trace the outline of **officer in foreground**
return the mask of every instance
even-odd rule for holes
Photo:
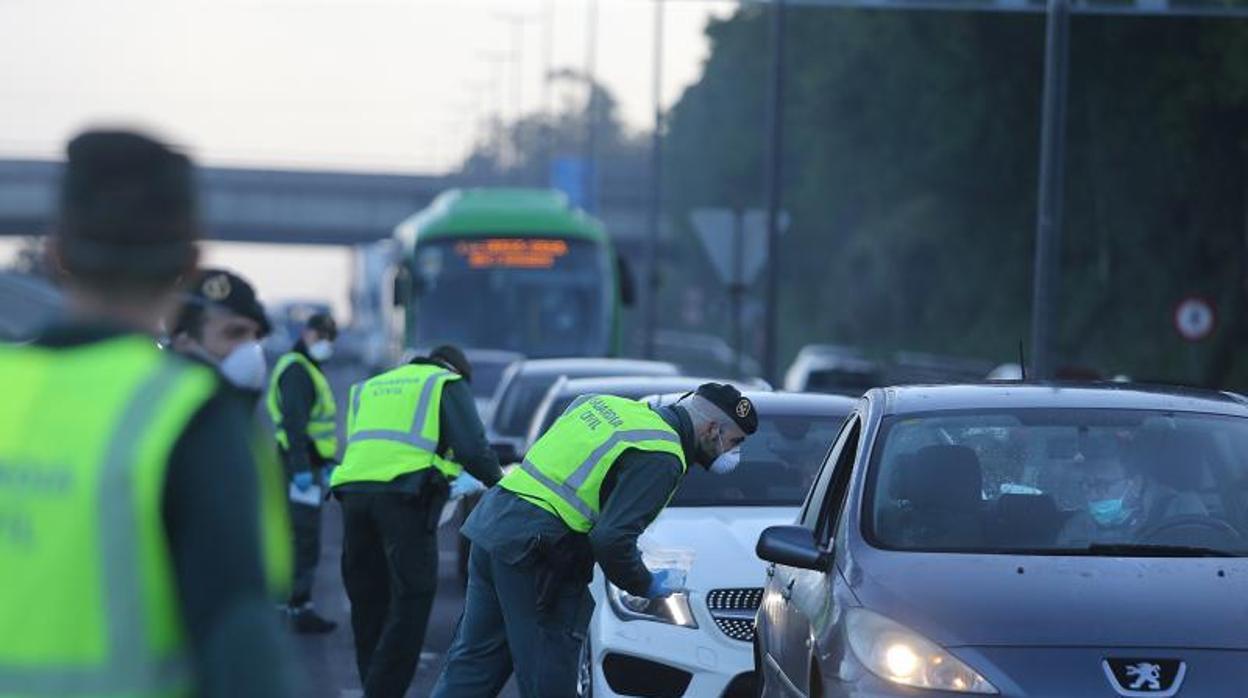
[[[189,159],[148,138],[127,132],[88,132],[69,142],[58,223],[48,245],[49,267],[59,271],[71,318],[28,347],[0,346],[0,378],[8,394],[0,404],[0,571],[0,695],[187,695],[221,697],[293,695],[282,638],[267,601],[259,531],[265,512],[258,505],[256,469],[246,442],[247,423],[234,400],[223,395],[214,371],[158,350],[154,338],[162,320],[175,307],[177,279],[195,269],[197,258],[193,179]]]
[[[368,698],[400,698],[406,693],[417,667],[434,599],[438,574],[437,523],[448,496],[460,496],[484,484],[493,486],[502,476],[495,452],[490,448],[470,390],[471,366],[458,347],[443,346],[412,362],[352,387],[348,410],[348,445],[342,464],[333,474],[334,495],[342,502],[344,523],[342,574],[350,602],[358,671]]]
[[[572,405],[529,450],[523,463],[484,496],[461,530],[472,542],[465,610],[434,693],[438,698],[496,696],[514,668],[521,693],[529,698],[574,696],[581,639],[585,636],[593,605],[588,588],[596,561],[609,581],[635,597],[660,598],[682,591],[687,569],[647,569],[635,542],[667,504],[691,461],[715,473],[728,473],[738,465],[740,443],[758,427],[752,403],[731,386],[709,382],[673,406],[652,408],[642,402],[611,396],[585,396]]]
[[[182,297],[182,302],[170,330],[171,345],[174,351],[212,366],[218,370],[225,381],[239,390],[255,406],[264,390],[267,369],[261,340],[270,333],[270,323],[252,285],[236,274],[222,269],[203,269],[191,276]]]
[[[332,317],[323,312],[311,316],[292,350],[278,359],[269,383],[266,402],[268,412],[276,428],[276,438],[287,477],[294,550],[294,574],[287,609],[291,630],[304,634],[321,634],[333,631],[337,624],[315,613],[312,602],[312,591],[320,555],[321,511],[338,448],[335,399],[329,382],[322,371],[321,363],[331,358],[337,327]]]

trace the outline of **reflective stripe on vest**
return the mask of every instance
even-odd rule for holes
[[[310,360],[299,352],[290,352],[279,358],[270,377],[266,405],[269,414],[276,428],[275,434],[276,440],[282,449],[289,450],[289,439],[283,427],[283,407],[281,403],[280,380],[285,371],[295,363],[303,366],[312,380],[316,394],[316,402],[311,406],[306,432],[321,458],[332,459],[337,455],[338,446],[336,420],[336,405],[331,386],[321,370]]]
[[[592,528],[598,519],[601,487],[607,473],[619,456],[630,449],[671,453],[685,466],[684,455],[678,434],[657,414],[642,402],[609,396],[592,396],[575,402],[530,449],[521,466],[504,477],[500,485],[557,515],[573,530],[585,533]]]
[[[0,377],[21,396],[8,405],[0,430],[0,466],[14,476],[0,484],[0,504],[9,497],[9,525],[30,518],[25,541],[12,530],[0,530],[0,566],[11,591],[0,597],[0,623],[10,635],[0,639],[0,695],[54,696],[117,695],[183,695],[191,692],[190,669],[160,510],[166,460],[189,420],[214,393],[217,381],[207,369],[170,360],[153,347],[150,339],[127,337],[74,349],[21,348],[0,350]],[[57,391],[100,375],[92,400],[77,400],[74,411],[41,410],[40,401],[57,400]],[[64,519],[47,520],[67,506],[79,507],[82,498],[93,499],[93,519],[66,529]],[[42,435],[58,431],[71,432],[78,426],[80,438],[49,445]],[[73,554],[82,544],[99,555],[85,559]],[[39,548],[40,536],[46,536],[55,547]],[[100,410],[96,415],[83,414],[82,409]],[[70,624],[76,626],[73,633],[62,632]]]
[[[408,364],[351,387],[346,449],[342,465],[335,469],[331,485],[336,486],[352,482],[388,482],[402,475],[434,467],[449,477],[456,477],[462,469],[451,460],[438,456],[437,451],[440,434],[440,410],[442,391],[448,382],[461,379],[459,375],[435,366]]]

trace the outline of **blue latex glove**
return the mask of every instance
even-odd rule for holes
[[[301,471],[294,474],[292,480],[297,490],[301,492],[306,492],[314,485],[314,477],[311,471]]]
[[[450,489],[450,497],[453,499],[459,498],[472,493],[484,491],[486,488],[483,483],[471,475],[465,472],[460,474],[451,484]]]
[[[651,572],[652,576],[651,582],[646,594],[647,598],[663,598],[685,590],[686,571],[682,569],[670,568],[660,568]]]

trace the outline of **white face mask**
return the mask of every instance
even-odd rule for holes
[[[322,339],[317,341],[308,347],[308,353],[311,358],[318,362],[325,362],[333,356],[333,345],[328,339]]]
[[[263,389],[267,371],[263,349],[259,342],[246,342],[238,346],[219,364],[220,372],[227,381],[236,387],[255,390]]]
[[[712,462],[708,469],[712,473],[718,475],[724,475],[732,472],[738,467],[740,460],[740,448],[738,447],[721,454]]]

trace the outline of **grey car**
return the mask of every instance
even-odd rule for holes
[[[763,696],[913,696],[966,694],[1014,696],[1248,696],[1248,428],[1248,400],[1233,394],[1113,385],[1009,385],[888,387],[869,391],[843,426],[794,525],[771,527],[760,536],[756,552],[771,565],[758,615],[755,654]]]

